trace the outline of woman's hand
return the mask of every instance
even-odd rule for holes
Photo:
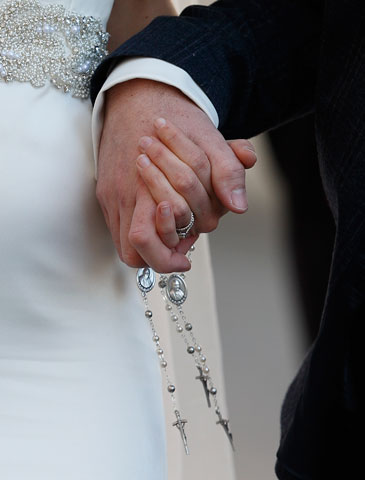
[[[210,232],[217,227],[220,217],[227,212],[215,195],[211,180],[212,174],[210,162],[206,154],[179,129],[171,123],[163,119],[159,119],[155,121],[156,137],[142,137],[139,145],[142,153],[137,160],[137,167],[142,178],[158,206],[156,212],[156,230],[164,244],[169,248],[185,253],[191,245],[191,238],[180,241],[175,229],[186,226],[190,221],[192,211],[195,217],[195,223],[191,233],[195,241],[199,233]],[[236,164],[230,167],[237,170],[237,178],[244,178],[244,168],[250,168],[256,163],[256,156],[253,145],[248,140],[233,140],[228,142],[236,157]],[[240,213],[244,213],[247,209],[247,201],[242,203]],[[242,190],[236,194],[242,199]],[[240,190],[246,188],[241,185]]]

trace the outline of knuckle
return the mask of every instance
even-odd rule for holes
[[[254,152],[255,150],[254,146],[249,140],[245,139],[235,139],[237,140],[232,140],[231,143],[234,146],[242,148],[248,148],[253,150]]]
[[[100,204],[104,203],[104,202],[106,198],[106,190],[101,182],[98,182],[96,185],[96,192],[95,190],[97,200]]]
[[[195,152],[191,157],[191,165],[194,170],[198,172],[203,171],[209,168],[210,168],[210,164],[208,158],[204,152],[200,150],[200,151]]]
[[[178,132],[174,127],[170,125],[166,125],[162,130],[165,140],[170,143],[174,143],[178,137]]]
[[[152,157],[150,158],[158,158],[162,157],[165,151],[165,150],[162,144],[158,142],[153,142],[149,148],[145,151]]]
[[[173,210],[176,223],[179,225],[183,225],[187,224],[190,219],[191,213],[190,215],[190,210],[187,206],[187,205],[182,203],[178,203],[173,206]]]
[[[230,164],[226,164],[221,167],[219,174],[220,179],[224,181],[236,181],[245,177],[245,170],[243,166],[239,163],[237,162],[236,161],[234,165]]]
[[[159,227],[159,233],[165,237],[168,237],[174,233],[175,231],[171,226],[165,225],[163,225]]]
[[[181,175],[177,176],[176,181],[176,186],[178,191],[183,195],[187,195],[189,194],[196,189],[197,185],[197,179],[194,175],[184,174],[186,175]]]
[[[255,152],[255,148],[253,144],[253,143],[248,140],[245,139],[240,141],[243,146],[248,148],[250,149],[254,152]]]
[[[148,239],[146,234],[144,230],[138,229],[131,229],[128,235],[128,239],[131,244],[132,245],[137,248],[141,248],[145,247],[148,242]],[[130,258],[128,257],[132,254],[129,251],[125,253],[124,257]]]
[[[127,210],[134,207],[134,201],[133,197],[130,197],[132,196],[127,194],[129,193],[125,191],[121,188],[119,188],[117,194],[117,203],[119,207],[120,211]]]

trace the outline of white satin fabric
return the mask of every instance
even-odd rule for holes
[[[216,426],[213,412],[207,410],[203,394],[196,380],[194,368],[180,343],[171,350],[170,333],[160,298],[154,309],[159,318],[158,329],[168,352],[167,359],[173,368],[171,374],[181,392],[181,410],[189,420],[188,432],[192,453],[191,458],[185,458],[178,433],[171,425],[171,403],[163,404],[160,368],[135,282],[135,271],[121,264],[116,254],[96,200],[91,133],[91,104],[59,92],[49,84],[39,90],[26,83],[6,83],[0,82],[0,123],[0,475],[1,480],[178,480],[200,477],[201,472],[213,478],[233,478],[229,446],[220,428]],[[221,381],[219,345],[207,246],[203,247],[194,266],[190,287],[195,293],[191,305],[196,322],[206,324],[200,331],[215,376]],[[78,13],[100,17],[106,25],[113,0],[62,1],[67,8]],[[199,272],[207,276],[209,289],[199,292]],[[166,412],[168,439],[168,456],[166,452],[164,407]]]

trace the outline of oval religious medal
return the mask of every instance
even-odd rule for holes
[[[155,284],[155,273],[153,269],[149,267],[145,267],[137,270],[137,283],[138,287],[142,292],[146,293],[150,292],[153,288]]]
[[[185,282],[181,276],[177,274],[173,274],[168,277],[166,288],[166,293],[169,300],[175,305],[179,306],[183,304],[187,298],[187,288]]]

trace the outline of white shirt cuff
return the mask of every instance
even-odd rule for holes
[[[208,97],[187,72],[176,66],[162,60],[152,58],[140,57],[135,57],[126,60],[116,66],[107,79],[98,94],[95,102],[92,117],[92,136],[95,165],[95,178],[97,175],[97,162],[99,151],[99,147],[104,118],[104,92],[117,84],[137,78],[148,79],[161,82],[176,87],[181,91],[206,113],[215,126],[218,127],[219,121],[218,115],[214,106]]]

